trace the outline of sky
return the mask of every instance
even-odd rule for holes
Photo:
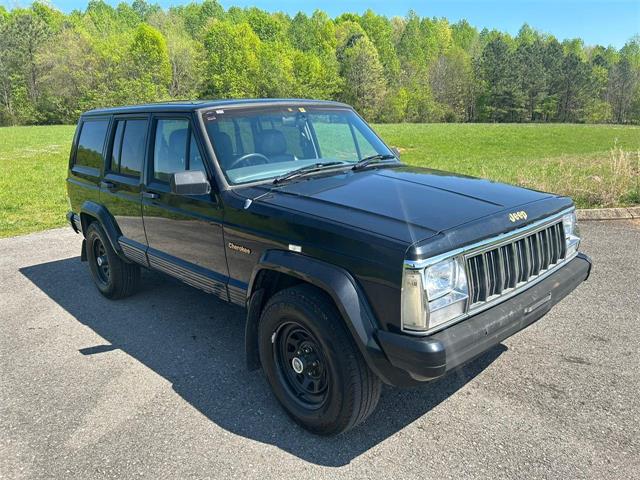
[[[233,6],[255,6],[270,11],[284,11],[294,15],[299,9],[311,14],[315,9],[322,9],[332,16],[347,12],[362,12],[369,8],[380,14],[391,16],[404,16],[411,9],[421,16],[445,17],[452,22],[465,18],[473,25],[480,29],[484,28],[495,29],[515,34],[525,22],[540,31],[552,34],[560,40],[579,37],[588,45],[612,45],[618,49],[633,36],[640,33],[640,0],[450,0],[319,0],[280,0],[221,0],[221,4],[226,8]],[[65,12],[86,7],[88,0],[48,0],[56,7]],[[28,5],[31,1],[17,0],[0,0],[0,6],[11,7]],[[165,7],[189,2],[192,0],[147,0]],[[111,4],[117,4],[120,0],[105,0]]]

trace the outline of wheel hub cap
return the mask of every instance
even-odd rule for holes
[[[294,371],[298,374],[301,374],[304,370],[304,365],[303,361],[299,358],[295,356],[292,360],[292,367]]]

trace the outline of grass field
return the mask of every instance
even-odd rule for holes
[[[75,126],[39,126],[37,127],[12,127],[0,128],[0,237],[16,235],[63,225],[68,208],[65,193],[65,180],[71,142]]]
[[[640,203],[640,127],[597,125],[436,124],[399,124],[395,125],[375,125],[376,129],[389,144],[400,148],[403,161],[412,164],[480,176],[572,196],[580,207],[627,205]],[[0,128],[0,238],[64,225],[67,208],[64,185],[70,145],[75,126],[41,126]]]
[[[579,207],[607,207],[640,204],[640,127],[605,125],[537,124],[441,124],[420,125],[376,125],[377,130],[387,143],[401,148],[403,162],[461,173],[571,196]]]

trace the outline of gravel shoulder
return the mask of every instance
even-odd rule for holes
[[[384,388],[378,410],[361,427],[335,438],[316,438],[296,426],[278,406],[261,372],[246,372],[244,360],[244,311],[156,273],[144,272],[142,291],[129,299],[113,302],[100,297],[79,257],[81,238],[65,228],[0,241],[0,478],[319,478],[636,478],[640,465],[640,220],[582,223],[583,250],[595,260],[592,277],[536,324],[511,338],[463,369],[435,382],[407,390]]]

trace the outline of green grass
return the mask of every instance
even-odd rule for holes
[[[16,235],[63,225],[68,208],[65,193],[65,180],[71,142],[75,126],[39,126],[37,127],[14,127],[0,128],[0,237]]]
[[[401,148],[403,162],[478,176],[572,196],[580,207],[631,205],[640,203],[640,127],[595,125],[436,124],[398,124],[374,126],[388,144]],[[0,238],[64,225],[67,208],[65,193],[65,180],[68,157],[74,126],[0,127]]]
[[[622,206],[640,203],[640,127],[609,125],[529,124],[394,124],[374,126],[388,144],[399,147],[402,153],[402,160],[410,164],[461,173],[571,196],[580,208]]]

